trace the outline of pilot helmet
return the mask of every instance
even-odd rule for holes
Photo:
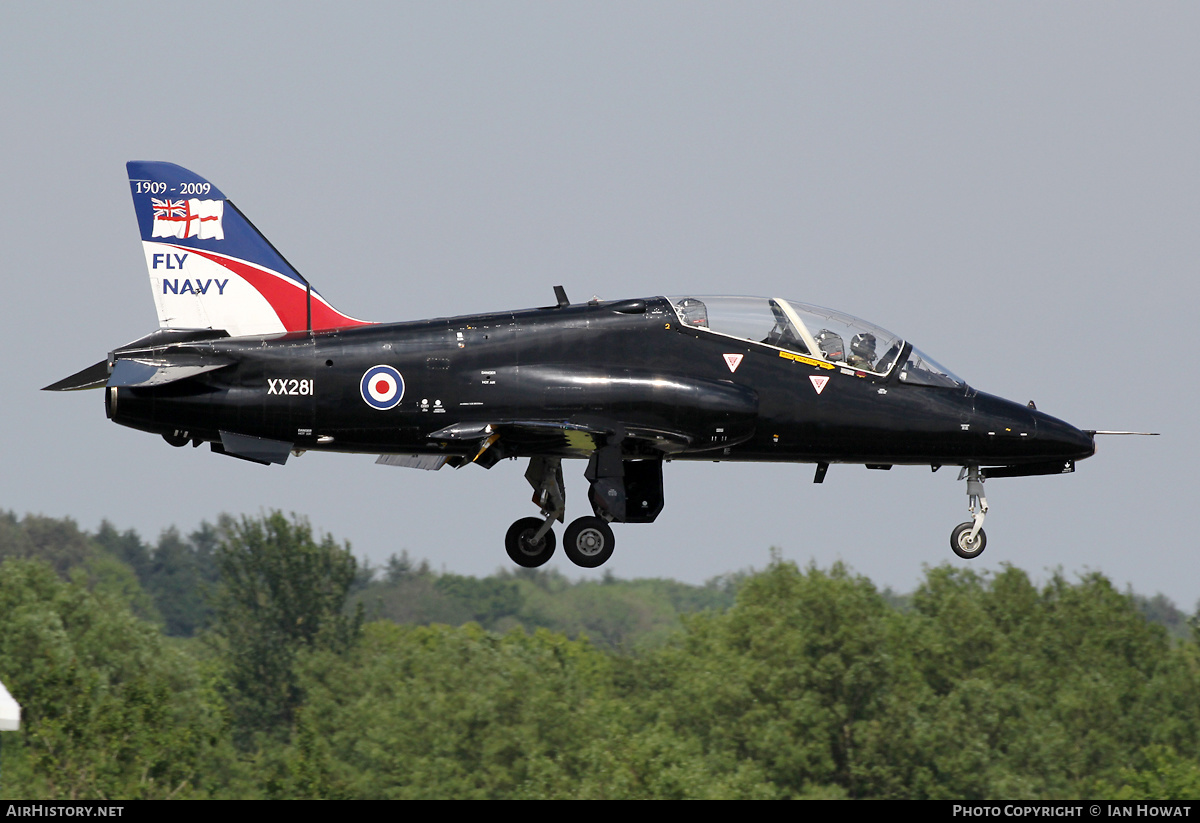
[[[705,305],[701,300],[694,298],[686,298],[677,304],[677,309],[683,321],[691,326],[708,327],[707,309]]]
[[[844,343],[842,337],[836,333],[827,329],[823,329],[816,335],[816,341],[821,352],[827,360],[838,361],[844,360]]]
[[[876,337],[870,333],[861,333],[854,336],[851,342],[851,353],[859,357],[868,361],[873,361],[876,355],[875,349],[876,345]]]

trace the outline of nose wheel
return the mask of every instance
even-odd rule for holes
[[[955,554],[964,559],[973,559],[983,552],[986,546],[986,533],[980,528],[973,538],[974,524],[971,520],[957,525],[950,536],[950,545]]]
[[[978,465],[971,465],[963,468],[959,476],[960,480],[965,478],[967,482],[968,508],[973,520],[958,525],[953,530],[950,539],[951,547],[955,554],[964,559],[972,559],[979,556],[986,548],[986,535],[982,527],[988,508],[987,502],[983,487],[984,480]]]

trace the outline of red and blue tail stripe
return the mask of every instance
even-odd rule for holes
[[[339,328],[366,324],[337,311],[326,302],[216,186],[194,173],[168,162],[133,161],[127,164],[129,180],[161,328],[218,328],[239,336]]]

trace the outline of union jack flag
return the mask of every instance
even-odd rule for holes
[[[151,236],[158,237],[213,239],[220,240],[224,239],[222,224],[224,200],[181,199],[177,200],[151,198],[153,222]]]
[[[163,200],[155,198],[151,198],[154,215],[156,217],[184,217],[187,212],[187,207],[185,201],[181,200]]]

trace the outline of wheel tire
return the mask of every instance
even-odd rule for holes
[[[955,554],[964,559],[972,559],[978,557],[984,550],[986,546],[986,534],[981,528],[973,542],[968,542],[969,535],[974,525],[974,522],[965,522],[955,527],[950,538],[951,547]]]
[[[537,544],[531,542],[532,536],[540,529],[544,522],[541,518],[532,517],[521,519],[513,523],[508,530],[505,537],[505,547],[508,555],[513,562],[524,568],[536,568],[546,563],[555,552],[555,537],[553,531],[548,531]]]
[[[563,549],[567,556],[574,564],[586,568],[595,568],[601,566],[612,556],[615,546],[615,539],[609,523],[598,517],[588,516],[576,519],[568,525],[564,533]]]

